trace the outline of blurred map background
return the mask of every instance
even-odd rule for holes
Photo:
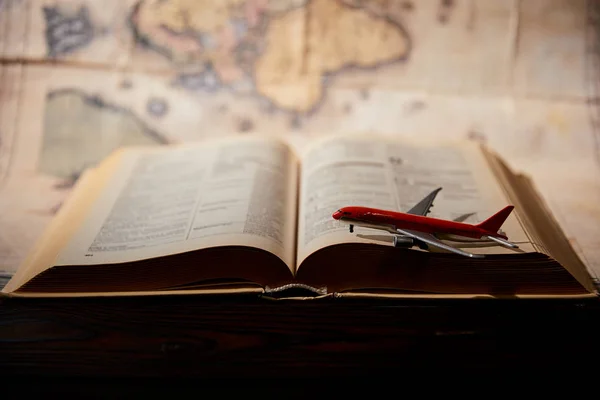
[[[592,0],[198,0],[0,0],[0,272],[6,278],[14,271],[66,197],[78,176],[118,147],[137,144],[160,145],[230,135],[268,134],[289,136],[295,143],[304,143],[314,136],[371,132],[423,140],[466,139],[483,142],[498,152],[515,168],[530,174],[584,261],[600,275],[600,99],[598,95],[600,64],[600,6]]]

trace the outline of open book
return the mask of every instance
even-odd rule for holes
[[[15,296],[87,296],[203,293],[276,292],[295,287],[323,295],[350,296],[446,297],[503,296],[579,297],[597,295],[588,272],[526,177],[513,174],[497,157],[472,142],[432,146],[372,136],[350,136],[321,139],[299,153],[282,140],[264,137],[247,137],[160,148],[130,148],[117,151],[97,167],[83,175],[73,193],[3,292]],[[467,214],[467,223],[479,223],[509,203],[516,207],[501,228],[511,241],[519,245],[519,250],[465,243],[470,253],[485,254],[485,258],[473,259],[446,252],[394,247],[391,233],[360,227],[350,234],[347,226],[332,218],[332,213],[344,206],[363,206],[404,212],[437,187],[443,187],[429,216],[451,220]]]

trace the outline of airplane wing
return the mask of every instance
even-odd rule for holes
[[[458,222],[462,222],[469,218],[470,217],[476,213],[474,212],[469,213],[463,214],[455,218],[453,221]]]
[[[471,258],[484,258],[484,255],[470,253],[456,248],[452,246],[446,244],[441,241],[430,234],[412,230],[401,229],[397,229],[397,232],[403,235],[411,237],[432,246],[455,253],[461,255]]]
[[[407,213],[409,214],[425,216],[428,214],[438,193],[442,189],[441,187],[436,189],[418,203],[410,209]]]

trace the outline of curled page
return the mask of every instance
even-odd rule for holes
[[[233,246],[237,245],[255,247],[266,250],[278,256],[293,270],[295,238],[296,178],[296,161],[293,154],[285,144],[277,140],[253,139],[129,152],[123,160],[119,170],[95,204],[78,232],[58,258],[57,265],[77,265],[125,262],[224,245]]]

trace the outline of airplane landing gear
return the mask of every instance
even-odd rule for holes
[[[423,250],[429,250],[429,246],[425,243],[418,241],[417,244],[418,247]]]
[[[354,225],[352,224],[350,224],[349,227],[349,232],[352,233],[353,233],[354,229]]]

